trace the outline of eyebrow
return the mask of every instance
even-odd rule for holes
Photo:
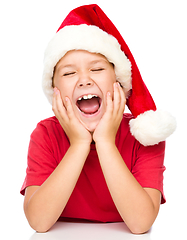
[[[58,71],[65,68],[75,68],[75,65],[73,64],[68,64],[66,65],[61,65],[57,67],[57,69]]]
[[[98,63],[103,62],[107,63],[107,60],[103,59],[99,59],[101,60],[94,60],[90,62],[90,65],[93,65]]]
[[[66,68],[74,68],[77,66],[73,64],[62,65],[64,64],[60,65],[61,66],[57,67],[57,70],[60,70]],[[97,59],[99,60],[94,60],[89,62],[88,64],[90,65],[94,65],[101,62],[107,63],[107,60],[103,59]]]

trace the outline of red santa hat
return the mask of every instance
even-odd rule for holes
[[[49,43],[45,52],[44,60],[43,83],[43,90],[50,103],[52,103],[53,90],[52,83],[54,68],[60,59],[70,50],[86,50],[93,53],[99,53],[105,56],[108,60],[110,62],[114,64],[116,77],[117,81],[120,82],[123,87],[127,100],[127,105],[129,109],[134,117],[130,122],[130,129],[131,133],[139,142],[145,146],[158,144],[160,142],[165,140],[175,130],[176,126],[175,118],[165,111],[157,110],[151,95],[143,81],[135,61],[126,43],[117,29],[111,21],[101,9],[100,7],[95,4],[82,6],[71,11],[62,23],[55,35]]]

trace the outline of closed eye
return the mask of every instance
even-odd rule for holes
[[[68,72],[64,74],[62,75],[64,76],[69,76],[75,74],[77,72]]]
[[[90,71],[95,72],[103,71],[105,69],[103,68],[96,68],[98,69],[93,69]]]

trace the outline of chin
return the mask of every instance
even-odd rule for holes
[[[85,128],[90,132],[93,133],[95,130],[98,124],[99,123],[94,123],[86,124],[84,123]]]
[[[103,115],[103,111],[99,110],[98,113],[94,114],[94,116],[92,115],[88,115],[83,113],[79,111],[78,110],[76,115],[79,120],[82,124],[89,132],[93,133],[95,130],[101,119]]]

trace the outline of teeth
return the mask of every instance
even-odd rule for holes
[[[94,96],[90,94],[86,97],[89,99],[90,99]]]
[[[84,96],[79,98],[78,100],[86,99],[90,99],[94,97],[97,97],[97,95],[87,94],[89,95],[84,95]]]

